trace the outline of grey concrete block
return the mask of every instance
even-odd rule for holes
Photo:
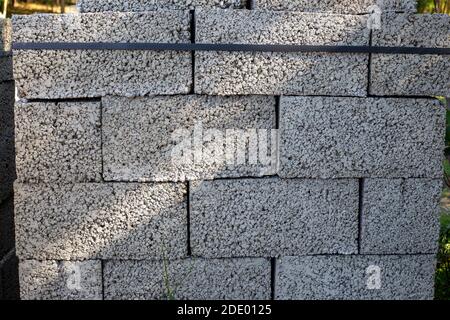
[[[11,49],[11,23],[10,19],[8,19],[0,18],[0,51],[10,51]]]
[[[20,295],[22,300],[102,300],[102,269],[100,261],[46,261],[27,260],[19,262]]]
[[[438,178],[442,177],[442,162],[444,145],[445,109],[437,100],[427,99],[348,98],[306,97],[283,97],[281,101],[280,130],[280,176],[285,178],[302,177],[326,178],[371,177],[417,177]]]
[[[167,274],[164,270],[164,261],[106,261],[104,272],[105,299],[115,300],[122,299],[132,300],[143,299],[167,299],[172,298],[186,300],[241,300],[270,299],[271,291],[271,269],[270,260],[258,258],[256,259],[223,259],[217,260],[193,259],[166,261]]]
[[[11,250],[14,248],[15,237],[14,234],[14,203],[12,193],[9,198],[0,203],[0,260]]]
[[[191,53],[170,51],[82,51],[30,51],[16,50],[14,58],[14,72],[20,97],[31,98],[72,98],[99,97],[109,94],[127,96],[162,94],[188,93],[192,83]],[[19,42],[155,42],[181,43],[190,42],[190,16],[188,11],[160,11],[141,13],[101,13],[70,15],[46,15],[16,16],[13,21],[14,27],[14,41]]]
[[[15,198],[16,248],[19,259],[58,260],[116,259],[145,259],[161,257],[165,253],[168,258],[180,258],[185,256],[187,251],[187,224],[186,185],[180,184],[90,184],[71,185],[16,184]]]
[[[102,168],[101,149],[100,102],[70,102],[52,103],[38,102],[36,103],[17,103],[15,107],[16,119],[16,163],[18,180],[24,182],[83,182],[100,181]]]
[[[250,257],[316,254],[349,254],[357,252],[358,223],[358,184],[356,180],[283,180],[276,178],[266,179],[220,180],[193,183],[190,188],[191,246],[193,255],[204,257]]]
[[[0,84],[0,202],[9,197],[12,192],[12,186],[13,182],[16,178],[15,158],[14,137],[14,98],[15,94],[13,82],[4,82]]]
[[[270,95],[289,94],[322,95],[346,95],[365,96],[367,87],[368,54],[299,53],[208,52],[196,52],[195,57],[195,93],[218,95],[253,94]],[[299,12],[286,12],[235,10],[201,10],[196,13],[196,43],[218,43],[222,44],[235,43],[245,44],[326,45],[369,45],[369,31],[366,27],[367,16],[359,16],[303,13]]]
[[[446,55],[393,55],[373,54],[371,61],[371,79],[370,92],[375,95],[407,95],[440,96],[450,96],[450,72],[445,72],[450,69],[450,56]],[[450,47],[450,16],[443,14],[398,15],[392,14],[382,15],[382,28],[373,32],[373,45],[378,46],[426,47],[445,48]]]
[[[15,255],[14,250],[12,250],[4,256],[0,258],[0,300],[19,300],[20,296],[19,291],[18,260]]]
[[[349,299],[353,300],[357,299],[372,300],[379,299],[394,300],[404,300],[409,299],[416,300],[433,299],[434,285],[435,257],[431,255],[407,255],[403,256],[393,255],[382,256],[372,255],[350,256],[322,256],[284,257],[276,262],[275,298],[285,300],[307,300],[330,299],[336,300]]]
[[[211,179],[219,177],[258,176],[275,174],[277,161],[276,132],[271,132],[275,127],[275,97],[214,97],[191,95],[193,96],[162,96],[130,99],[115,97],[107,97],[102,100],[103,110],[103,144],[104,176],[107,181],[179,181],[205,179]],[[248,128],[254,133],[258,141],[258,148],[254,150],[246,147]],[[249,158],[254,152],[259,158],[252,162]],[[261,157],[259,153],[267,154],[267,159]],[[240,151],[245,156],[240,162]],[[269,158],[273,151],[274,156]]]
[[[291,10],[307,12],[326,12],[350,14],[356,14],[369,13],[370,8],[376,5],[384,12],[388,11],[405,12],[416,12],[417,0],[254,0],[255,2],[256,9],[277,10]]]
[[[12,72],[13,66],[12,59],[12,55],[8,54],[4,54],[0,53],[0,82],[9,81],[13,79],[13,70]]]
[[[126,1],[120,0],[78,0],[77,5],[80,12],[102,12],[106,11],[123,12],[133,12],[148,11],[162,9],[194,9],[200,7],[214,7],[236,9],[246,8],[247,3],[251,0],[130,0]]]
[[[442,180],[416,179],[366,179],[364,183],[363,203],[361,219],[361,252],[369,254],[404,254],[437,253],[440,225],[439,221],[440,211],[440,198],[442,190]]]

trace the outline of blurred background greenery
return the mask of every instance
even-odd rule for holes
[[[444,172],[444,179],[446,188],[444,189],[441,204],[441,232],[439,244],[439,250],[436,277],[436,299],[445,300],[450,300],[450,111],[447,112],[446,149],[445,153]],[[38,12],[45,13],[71,13],[76,12],[76,0],[0,0],[0,11],[3,16],[11,16],[11,14],[30,14]],[[418,13],[443,13],[450,14],[450,0],[418,0]],[[445,104],[449,101],[442,97],[437,97]],[[448,70],[444,70],[441,72],[448,72]]]
[[[42,13],[72,13],[76,12],[76,0],[0,0],[0,8],[2,9],[3,15],[9,17],[13,14],[30,14],[39,12]]]

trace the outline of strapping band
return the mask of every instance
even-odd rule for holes
[[[13,43],[13,50],[61,50],[65,51],[72,50],[109,50],[138,51],[217,51],[240,52],[311,52],[334,53],[357,53],[402,54],[408,54],[423,55],[427,54],[440,55],[450,55],[450,48],[391,47],[373,46],[340,46],[318,45],[268,45],[246,44],[213,44],[191,43],[61,43],[57,43],[37,42],[35,43]]]

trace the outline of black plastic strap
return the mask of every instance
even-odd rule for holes
[[[315,45],[269,45],[247,44],[214,44],[192,43],[92,43],[44,43],[37,43],[13,43],[13,50],[128,50],[151,51],[217,51],[240,52],[319,52],[342,53],[371,53],[394,54],[411,54],[422,55],[426,54],[443,55],[450,55],[450,48],[391,47],[371,46],[345,46]]]

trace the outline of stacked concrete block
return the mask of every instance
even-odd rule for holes
[[[395,55],[375,54],[371,58],[370,94],[377,95],[420,96],[450,96],[450,55],[415,55],[399,54]],[[386,14],[382,16],[381,28],[373,31],[373,37],[372,42],[374,46],[385,46],[446,48],[450,48],[450,16],[445,14],[409,15]]]
[[[439,178],[442,174],[442,150],[444,146],[443,138],[445,127],[445,110],[437,100],[429,99],[371,98],[300,97],[282,97],[280,109],[280,175],[285,178],[308,177],[335,178],[368,177],[424,177]]]
[[[356,180],[283,180],[271,178],[259,179],[197,182],[191,186],[191,242],[193,256],[216,257],[272,257],[301,254],[346,254],[357,253],[358,223],[358,184]]]
[[[416,12],[416,0],[254,0],[256,9],[277,10],[302,11],[305,12],[326,12],[352,14],[361,14],[373,12],[377,7],[382,11],[407,12]]]
[[[195,56],[195,92],[199,94],[224,95],[246,95],[250,94],[269,95],[344,95],[365,96],[367,86],[368,54],[294,53],[240,52],[197,52]],[[196,21],[196,43],[228,43],[251,44],[312,45],[350,45],[361,46],[369,44],[369,33],[366,16],[348,15],[317,14],[294,12],[219,10],[198,10],[195,15]]]
[[[192,9],[203,7],[213,7],[233,9],[242,9],[247,7],[252,0],[131,0],[127,1],[117,0],[78,0],[77,7],[81,13],[114,11],[117,12],[134,12],[149,11],[161,9],[177,9],[181,10]]]
[[[62,181],[80,182],[101,181],[101,143],[100,120],[100,102],[90,102],[80,103],[76,102],[46,103],[17,103],[15,116],[16,124],[16,156],[18,180],[32,183],[39,182]]]
[[[155,94],[181,94],[189,92],[192,84],[191,54],[187,52],[115,51],[102,50],[94,51],[83,50],[69,51],[23,51],[17,50],[15,54],[14,73],[20,97],[30,99],[51,99],[101,97],[108,94],[129,96]],[[13,21],[14,25],[14,41],[21,43],[50,42],[79,42],[83,43],[102,42],[153,42],[190,43],[190,15],[188,11],[175,11],[143,12],[141,13],[118,13],[75,15],[48,15],[16,16]]]
[[[111,300],[124,299],[166,299],[170,298],[203,300],[220,299],[234,300],[238,299],[259,299],[268,300],[270,296],[271,277],[270,260],[261,258],[253,259],[197,259],[176,260],[165,263],[161,261],[108,261],[105,266],[104,273],[105,299]],[[167,273],[163,272],[166,267]],[[166,274],[162,278],[161,274]]]
[[[412,61],[437,61],[447,68],[446,56],[408,56],[394,55],[359,53],[198,52],[90,50],[20,50],[15,52],[15,68],[19,94],[24,100],[16,104],[17,181],[15,191],[17,253],[20,260],[21,298],[31,299],[432,299],[438,228],[438,205],[445,120],[445,110],[432,96],[446,91],[447,79],[438,77],[434,66],[419,73],[412,69]],[[370,17],[364,14],[379,1],[206,1],[146,1],[80,1],[81,15],[15,17],[14,38],[17,42],[113,43],[132,42],[370,46],[368,45],[447,47],[449,28],[444,17],[416,16],[413,0],[383,2],[383,29],[369,30]],[[421,25],[437,32],[419,31]]]
[[[335,300],[346,299],[374,299],[389,300],[393,299],[404,300],[417,300],[430,299],[433,294],[435,259],[434,255],[414,255],[410,256],[394,255],[378,255],[324,256],[285,257],[278,260],[276,266],[275,288],[276,299],[286,300],[297,299],[305,300],[318,299],[331,299]]]
[[[17,254],[22,258],[42,260],[81,260],[101,258],[133,259],[156,258],[165,256],[179,258],[187,255],[187,228],[186,187],[182,184],[92,184],[15,184]]]
[[[274,175],[276,170],[276,158],[271,157],[272,144],[261,150],[269,161],[256,161],[252,163],[244,160],[246,145],[251,139],[251,133],[271,139],[271,133],[276,127],[276,102],[274,97],[213,97],[194,95],[183,95],[185,96],[137,98],[133,99],[113,97],[107,97],[102,100],[103,108],[103,144],[104,176],[107,181],[182,181],[230,177]],[[222,147],[226,138],[234,142],[229,151]],[[177,155],[177,143],[182,146],[179,151],[179,161],[172,161]],[[243,161],[239,161],[240,151],[243,151]],[[242,134],[248,134],[248,139],[243,138]],[[271,142],[276,145],[276,136]],[[229,159],[224,158],[228,153]],[[201,141],[197,142],[197,136]]]
[[[100,261],[56,261],[45,261],[29,260],[21,263],[19,269],[21,282],[20,293],[22,299],[32,300],[37,299],[53,299],[76,300],[84,299],[95,300],[101,300],[103,295],[102,290],[102,267]]]

